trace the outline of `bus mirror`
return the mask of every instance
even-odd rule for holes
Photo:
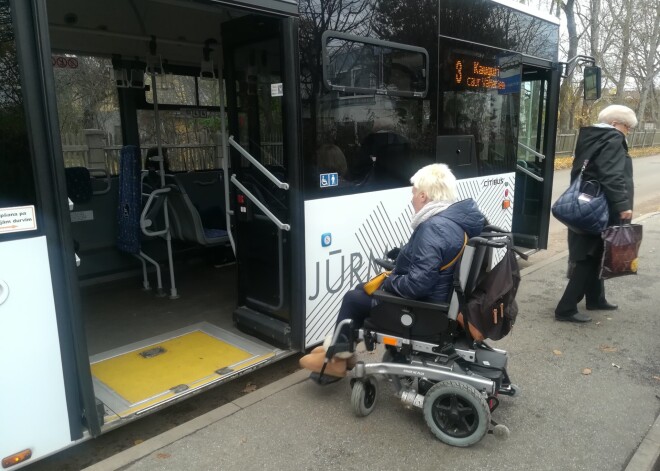
[[[596,66],[586,66],[584,69],[584,100],[598,100],[601,96],[601,68]]]

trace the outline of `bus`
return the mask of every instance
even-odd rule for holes
[[[411,216],[409,177],[420,167],[434,162],[447,163],[458,177],[460,198],[473,197],[490,221],[514,233],[517,246],[539,251],[547,246],[559,88],[565,66],[558,61],[559,20],[508,0],[354,0],[330,3],[307,0],[0,0],[0,333],[0,373],[0,457],[3,467],[16,469],[321,342],[331,330],[344,293],[379,270],[373,260],[408,240]]]

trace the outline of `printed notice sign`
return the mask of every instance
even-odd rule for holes
[[[271,96],[274,97],[278,97],[283,96],[283,84],[281,83],[274,83],[276,84],[271,84]]]
[[[0,234],[35,230],[37,229],[35,213],[35,206],[23,206],[21,207],[16,207],[0,208]]]

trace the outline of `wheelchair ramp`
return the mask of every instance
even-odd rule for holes
[[[139,414],[166,402],[170,402],[199,390],[209,385],[222,381],[275,358],[280,351],[249,340],[207,323],[201,323],[94,356],[90,360],[96,398],[105,405],[105,424]]]

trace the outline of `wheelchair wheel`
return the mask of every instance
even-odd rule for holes
[[[462,447],[468,447],[478,442],[487,432],[490,421],[490,410],[486,401],[482,394],[473,387],[460,381],[449,380],[438,383],[431,387],[425,396],[423,410],[425,421],[435,436],[443,442],[453,446]]]
[[[377,381],[372,378],[366,378],[368,379],[355,381],[352,386],[351,403],[354,413],[358,416],[363,417],[368,416],[373,410],[375,406],[378,393]]]

